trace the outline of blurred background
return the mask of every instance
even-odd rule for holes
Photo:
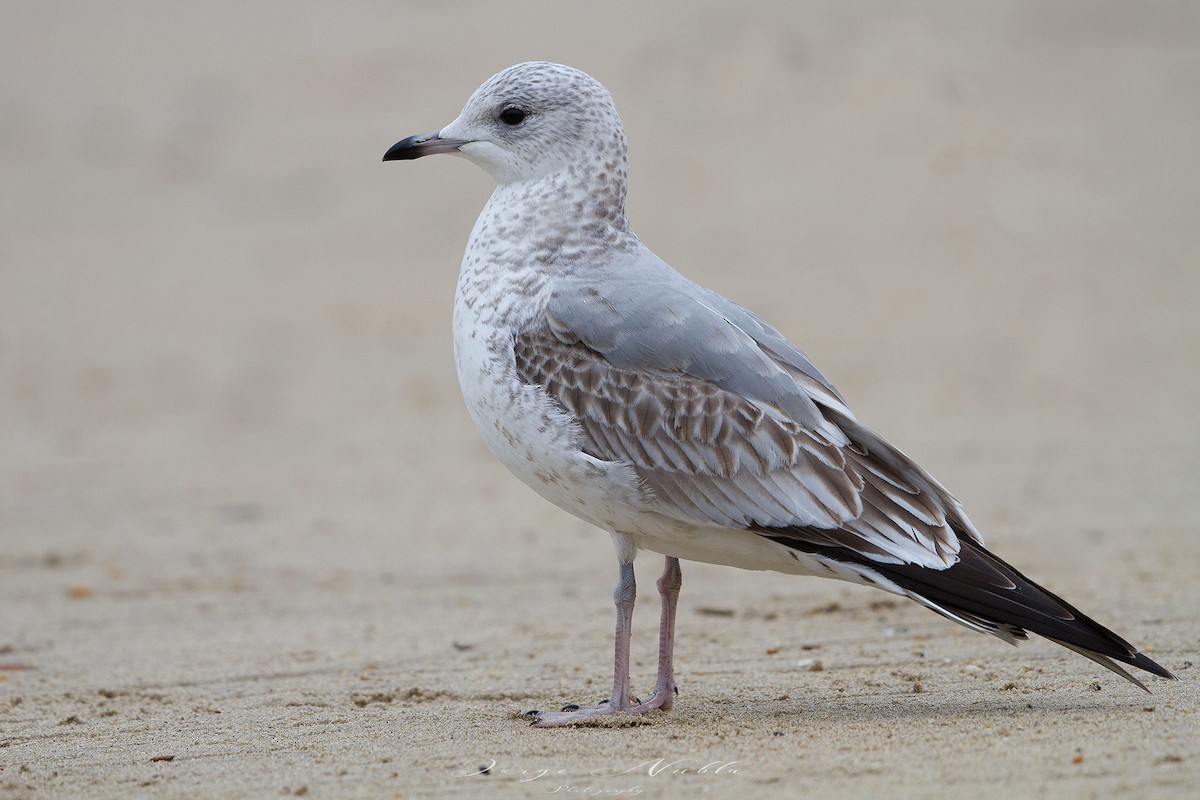
[[[630,220],[644,241],[679,269],[763,314],[807,351],[865,420],[920,460],[957,493],[1001,553],[1036,547],[1035,559],[1081,581],[1077,545],[1112,533],[1133,541],[1184,535],[1198,524],[1200,344],[1200,6],[1193,2],[747,3],[222,2],[177,4],[4,2],[0,32],[0,614],[0,646],[49,648],[40,657],[126,669],[131,654],[110,652],[105,637],[150,630],[164,602],[181,614],[234,592],[221,636],[295,643],[279,617],[308,601],[307,637],[361,580],[367,588],[524,571],[561,563],[601,588],[594,609],[607,619],[608,540],[539,501],[493,463],[460,403],[451,354],[450,309],[460,256],[491,182],[469,163],[449,158],[381,164],[382,153],[399,138],[445,125],[484,78],[518,60],[555,59],[589,71],[613,91],[631,140]],[[390,620],[397,604],[364,588],[359,611]],[[179,633],[172,643],[199,658],[213,640]],[[92,638],[56,636],[83,624],[99,626]],[[143,656],[157,659],[162,641],[144,634]],[[296,599],[315,586],[322,601]]]
[[[590,71],[613,91],[631,138],[630,218],[643,240],[678,268],[764,314],[812,355],[866,421],[924,460],[977,509],[1010,513],[1026,490],[1053,504],[1060,482],[1073,484],[1092,518],[1151,526],[1198,517],[1191,477],[1200,467],[1196,364],[1200,363],[1200,10],[1191,2],[913,3],[614,3],[596,7],[553,3],[4,3],[0,53],[0,539],[8,556],[115,543],[152,551],[157,537],[223,541],[238,554],[243,536],[268,536],[286,561],[299,540],[369,564],[444,561],[449,532],[497,521],[491,510],[467,524],[461,506],[495,484],[489,499],[531,519],[543,512],[488,460],[462,410],[450,355],[449,312],[461,249],[491,186],[485,174],[457,159],[381,165],[381,153],[398,138],[445,125],[482,79],[517,60],[557,59]]]

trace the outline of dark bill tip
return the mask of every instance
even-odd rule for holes
[[[384,154],[383,161],[410,160],[433,154],[453,152],[457,151],[466,141],[439,137],[439,131],[407,137],[394,145]]]

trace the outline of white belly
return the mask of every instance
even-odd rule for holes
[[[546,499],[574,515],[610,531],[626,526],[646,509],[647,499],[631,466],[601,461],[581,451],[576,424],[541,388],[520,381],[516,373],[511,329],[494,327],[460,300],[456,303],[454,325],[455,354],[461,389],[468,412],[489,449],[512,473]]]

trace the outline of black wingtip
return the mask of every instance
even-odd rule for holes
[[[1139,651],[1129,663],[1134,666],[1168,680],[1178,680],[1178,677],[1170,671],[1140,652]]]
[[[908,564],[889,564],[877,562],[846,548],[815,545],[792,537],[772,536],[763,530],[762,534],[782,544],[836,560],[869,568],[934,609],[953,619],[1012,641],[1028,630],[1078,652],[1145,689],[1143,684],[1114,662],[1119,662],[1167,679],[1177,679],[1174,675],[1116,634],[1080,612],[1061,598],[1035,583],[978,544],[960,537],[959,562],[942,570]]]
[[[1140,680],[1125,669],[1111,658],[1095,652],[1061,640],[1048,637],[1052,641],[1077,653],[1087,658],[1129,681],[1148,694],[1152,694],[1151,690]],[[1126,662],[1157,675],[1174,680],[1175,676],[1157,664],[1140,653],[1135,653],[1131,659]],[[1140,659],[1146,663],[1139,663]]]

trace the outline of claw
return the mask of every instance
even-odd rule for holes
[[[568,703],[561,708],[561,711],[565,712],[576,711],[582,707],[578,704],[572,703]]]

